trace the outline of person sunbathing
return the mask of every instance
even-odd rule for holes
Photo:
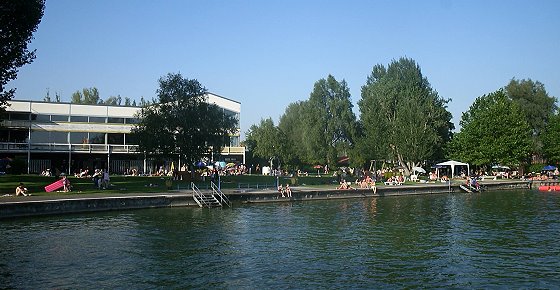
[[[284,193],[285,191],[283,187],[281,186],[283,185],[279,185],[278,188],[278,192],[282,195],[280,196],[285,197]]]
[[[291,197],[292,196],[292,192],[290,187],[289,184],[286,184],[285,189],[286,190],[284,190],[287,196],[287,197]]]
[[[16,192],[16,196],[21,196],[19,195],[25,196],[29,196],[27,188],[26,189],[23,183],[21,183],[16,187],[15,194]]]

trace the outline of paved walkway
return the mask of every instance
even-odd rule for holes
[[[66,194],[42,196],[37,195],[25,196],[17,196],[13,195],[7,196],[0,196],[0,204],[5,203],[17,203],[38,202],[75,199],[93,199],[108,198],[106,199],[121,198],[148,197],[161,196],[192,196],[192,190],[172,190],[174,191],[155,193],[98,193],[92,194],[84,193]],[[278,195],[277,191],[274,189],[235,189],[224,189],[223,192],[227,195],[231,194],[233,195],[247,193]],[[394,186],[380,185],[377,186],[378,190],[402,188],[416,188],[448,186],[447,184],[441,183],[418,183],[418,184]],[[321,191],[340,191],[333,186],[332,188],[305,186],[303,187],[292,187],[292,192]],[[516,182],[512,180],[498,180],[496,181],[486,181],[480,184],[494,184]],[[453,185],[457,185],[460,183],[453,183]],[[526,181],[516,181],[519,182],[528,182]],[[209,190],[201,190],[205,192]]]
[[[37,195],[25,196],[17,196],[13,195],[7,196],[0,196],[0,204],[5,203],[13,203],[38,202],[58,200],[79,199],[91,199],[108,198],[106,199],[115,198],[123,198],[142,197],[157,196],[192,195],[190,191],[169,191],[171,192],[151,193],[107,193],[83,194],[79,193],[73,194],[65,194],[55,195],[41,196]]]

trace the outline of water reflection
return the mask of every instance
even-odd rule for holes
[[[0,221],[0,286],[11,288],[214,288],[392,288],[398,287],[487,288],[512,286],[526,288],[550,288],[560,284],[560,279],[556,274],[560,264],[560,199],[557,194],[518,191],[475,194],[450,194],[256,205],[239,205],[231,209],[213,210],[194,208],[158,209]]]

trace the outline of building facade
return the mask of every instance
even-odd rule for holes
[[[141,107],[73,104],[69,103],[54,103],[35,101],[9,101],[10,106],[0,128],[0,158],[17,158],[26,160],[29,173],[40,173],[47,169],[73,173],[83,169],[108,168],[112,173],[121,174],[133,169],[139,172],[150,173],[163,165],[157,159],[138,152],[138,145],[130,134],[131,130],[138,121],[135,116]],[[245,148],[240,146],[240,132],[238,123],[238,130],[227,139],[218,161],[245,163]],[[222,109],[224,114],[233,115],[238,121],[241,113],[240,103],[208,92],[207,100]],[[176,160],[178,167],[182,160]]]

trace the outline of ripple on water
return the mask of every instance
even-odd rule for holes
[[[116,288],[133,286],[137,288],[444,288],[492,288],[496,287],[553,288],[560,284],[557,273],[560,266],[560,199],[558,195],[538,192],[505,191],[479,194],[459,194],[393,197],[372,199],[338,200],[285,204],[239,205],[231,209],[215,210],[188,208],[159,209],[31,218],[0,222],[0,286],[11,288]]]

